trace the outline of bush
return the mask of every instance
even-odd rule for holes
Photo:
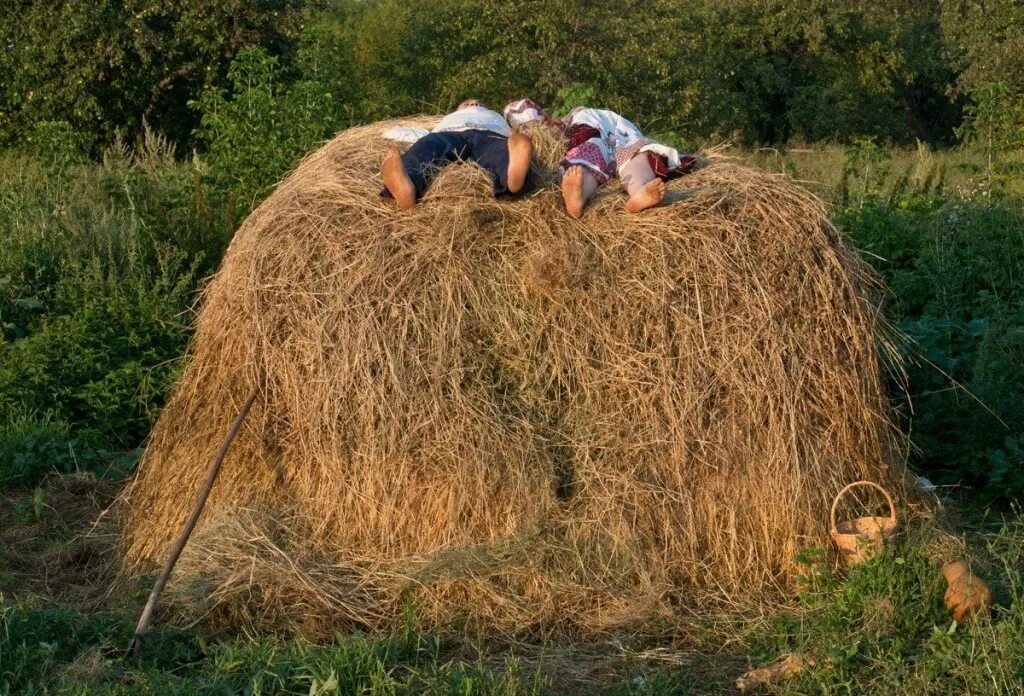
[[[200,277],[217,266],[235,218],[215,203],[195,166],[175,162],[167,144],[152,136],[135,148],[110,151],[103,165],[74,165],[14,157],[0,159],[0,383],[0,434],[0,480],[33,483],[48,471],[79,468],[117,472],[130,465],[176,375],[190,331],[188,313]]]
[[[208,90],[191,105],[202,114],[197,135],[208,151],[202,156],[210,180],[216,188],[235,202],[235,208],[241,216],[246,214],[272,189],[273,185],[305,155],[323,141],[342,120],[338,106],[324,84],[315,79],[301,80],[286,87],[278,60],[262,51],[243,51],[227,71],[232,91]]]
[[[1005,83],[997,82],[976,86],[971,92],[972,101],[965,110],[966,116],[965,122],[957,132],[963,142],[975,145],[984,154],[985,164],[978,168],[981,179],[981,195],[988,197],[1004,195],[1014,176],[1020,176],[1020,164],[1010,159],[1010,154],[1024,149],[1024,88],[1017,92],[1012,91]]]
[[[0,424],[0,484],[25,482],[38,480],[51,470],[72,471],[74,462],[70,434],[70,425],[52,411],[32,412],[19,403],[8,408]]]
[[[185,144],[196,121],[185,105],[208,85],[222,85],[229,62],[241,49],[259,46],[276,55],[292,56],[305,4],[302,0],[263,0],[241,3],[230,0],[181,0],[171,3],[148,0],[66,0],[55,4],[46,0],[25,0],[0,3],[0,143],[17,143],[40,122],[64,121],[104,146],[112,143],[116,133],[141,134],[144,121]]]
[[[733,135],[746,142],[783,142],[792,137],[847,140],[864,135],[895,142],[949,142],[960,117],[960,104],[946,96],[959,71],[962,92],[970,95],[978,80],[993,81],[989,71],[978,73],[994,47],[1011,75],[1019,39],[1011,29],[1020,11],[1002,7],[997,22],[972,7],[966,46],[951,6],[966,2],[901,4],[795,3],[783,1],[651,0],[622,6],[621,0],[595,0],[583,6],[528,0],[443,0],[439,2],[266,0],[241,4],[232,0],[50,2],[23,0],[0,8],[0,143],[16,143],[39,122],[65,121],[103,147],[119,132],[138,135],[146,122],[188,147],[199,116],[185,107],[206,90],[233,89],[230,65],[249,49],[277,58],[286,83],[317,80],[360,121],[449,107],[472,95],[496,104],[526,95],[548,103],[573,82],[593,86],[597,104],[625,113],[653,132],[684,131],[685,137],[708,138]]]
[[[41,121],[34,124],[31,130],[24,140],[23,147],[30,152],[39,156],[51,166],[58,170],[72,165],[85,163],[91,148],[91,137],[86,133],[76,131],[67,121]]]
[[[1024,461],[1020,444],[1024,435],[1024,289],[1024,214],[1012,203],[961,200],[947,202],[932,198],[891,206],[872,198],[857,209],[849,209],[837,219],[856,244],[867,251],[892,292],[884,301],[898,328],[911,340],[904,345],[912,411],[910,430],[917,449],[916,465],[938,482],[976,487],[989,498],[1010,499],[1024,496]]]

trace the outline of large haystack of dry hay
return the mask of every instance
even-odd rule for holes
[[[321,633],[349,626],[388,626],[411,603],[427,625],[467,624],[485,630],[589,633],[619,628],[661,630],[687,611],[709,607],[755,608],[781,596],[802,546],[827,547],[827,508],[843,483],[871,478],[902,492],[901,437],[889,421],[883,391],[881,321],[865,293],[872,280],[859,259],[845,248],[819,199],[788,180],[721,159],[671,184],[667,206],[629,216],[618,184],[609,185],[579,222],[564,215],[552,171],[558,145],[545,138],[535,168],[544,188],[520,201],[494,201],[486,177],[472,166],[449,166],[415,209],[404,213],[378,194],[383,123],[344,132],[306,159],[244,223],[204,297],[188,365],[153,434],[137,477],[124,496],[123,537],[129,566],[138,569],[162,559],[190,508],[213,452],[254,384],[261,394],[226,462],[198,531],[171,581],[179,602],[220,622]]]

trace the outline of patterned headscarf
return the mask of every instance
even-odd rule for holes
[[[548,120],[548,116],[542,108],[530,99],[522,99],[511,102],[505,106],[503,113],[510,125],[517,126],[539,120]]]

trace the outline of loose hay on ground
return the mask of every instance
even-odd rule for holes
[[[446,168],[417,208],[403,213],[378,195],[382,124],[348,130],[308,157],[243,224],[203,298],[189,363],[158,425],[123,505],[124,548],[129,567],[139,569],[162,559],[186,515],[215,448],[254,384],[261,396],[229,455],[200,527],[169,587],[186,606],[226,623],[324,633],[350,625],[389,626],[413,603],[426,625],[465,623],[486,630],[590,633],[623,628],[663,630],[683,611],[705,608],[752,609],[775,600],[788,583],[800,547],[827,545],[827,506],[843,483],[869,477],[902,492],[902,439],[888,418],[882,383],[884,332],[867,294],[872,279],[860,259],[845,248],[819,199],[786,179],[722,160],[670,184],[667,205],[630,217],[618,185],[608,186],[578,222],[563,215],[553,173],[558,143],[542,135],[535,172],[543,187],[521,201],[494,201],[485,175],[469,165]]]

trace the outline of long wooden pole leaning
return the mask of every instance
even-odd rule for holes
[[[138,656],[141,646],[142,638],[148,627],[157,601],[201,514],[228,450],[257,397],[259,388],[254,388],[235,418],[214,457],[191,514],[184,526],[162,570],[155,583],[140,617],[133,636],[125,655],[126,659]]]

